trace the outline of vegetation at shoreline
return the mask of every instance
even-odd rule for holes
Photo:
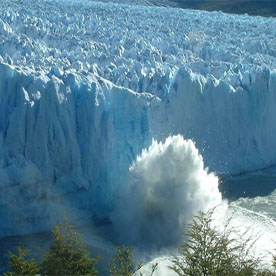
[[[197,9],[211,11],[222,11],[226,13],[237,14],[244,14],[246,13],[250,15],[261,16],[271,16],[276,17],[276,0],[171,0],[177,3],[178,6],[182,8]]]
[[[172,257],[172,264],[169,268],[173,270],[178,276],[276,276],[276,255],[273,262],[274,272],[273,271],[262,268],[262,260],[255,257],[252,248],[255,242],[251,238],[245,239],[233,239],[234,230],[227,223],[225,228],[221,232],[212,226],[213,218],[213,210],[206,213],[201,212],[195,216],[188,228],[187,239],[180,246],[180,250],[178,256]],[[26,249],[18,247],[17,253],[9,252],[10,256],[10,263],[11,271],[4,273],[4,276],[15,276],[24,275],[33,276],[37,275],[46,276],[76,275],[94,276],[99,275],[96,265],[98,260],[97,258],[91,258],[80,236],[69,223],[66,219],[63,223],[56,226],[52,232],[53,240],[51,245],[42,258],[41,264],[36,263],[34,259],[28,257],[30,252]],[[115,254],[106,270],[108,275],[115,276],[144,276],[140,271],[142,263],[135,264],[132,253],[132,247],[123,247],[115,246]],[[158,262],[152,266],[151,275],[155,275],[158,266]]]
[[[271,271],[262,268],[262,260],[255,257],[254,254],[253,249],[255,241],[247,232],[240,234],[229,226],[230,220],[222,230],[218,230],[212,226],[213,220],[213,210],[206,213],[200,212],[194,217],[187,233],[188,240],[180,245],[180,252],[179,256],[173,258],[171,269],[175,271],[178,275],[193,276],[266,276],[271,276],[276,274]],[[248,236],[248,238],[243,238],[244,236]]]

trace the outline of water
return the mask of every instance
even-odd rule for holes
[[[234,201],[242,197],[253,198],[257,196],[268,196],[272,191],[276,189],[276,176],[260,175],[243,175],[245,176],[233,177],[220,177],[220,190],[222,193],[224,198],[226,198],[230,201]],[[1,275],[8,270],[8,264],[9,256],[8,251],[15,251],[17,245],[30,249],[32,258],[33,256],[38,262],[51,243],[51,232],[44,232],[30,235],[8,237],[0,239],[0,275]],[[100,275],[107,275],[106,267],[110,261],[110,257],[114,254],[113,245],[112,241],[108,241],[108,237],[110,234],[110,225],[105,225],[93,229],[92,225],[76,230],[81,233],[83,239],[92,257],[100,256],[98,267],[97,267],[100,271]]]
[[[260,175],[243,175],[245,176],[234,177],[230,177],[226,178],[222,177],[220,179],[220,190],[224,198],[226,198],[231,201],[236,200],[241,197],[245,197],[252,198],[258,196],[263,196],[261,197],[267,196],[276,189],[276,176]]]
[[[9,270],[9,251],[16,252],[16,247],[19,246],[29,249],[31,253],[29,257],[35,258],[36,262],[40,262],[43,255],[49,247],[52,240],[51,232],[43,232],[29,235],[25,235],[8,237],[0,239],[0,275],[2,275]],[[86,226],[76,230],[81,236],[82,241],[84,241],[86,247],[89,252],[91,257],[100,257],[97,264],[97,268],[99,271],[101,276],[108,275],[106,269],[110,262],[111,258],[114,254],[113,245],[110,241],[107,240],[107,232],[110,226],[106,225],[107,226],[102,226],[96,229],[91,226]]]

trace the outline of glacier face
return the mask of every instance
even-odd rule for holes
[[[0,198],[1,236],[38,231],[49,228],[63,212],[64,208],[77,218],[93,217],[100,219],[110,213],[119,189],[125,182],[130,166],[142,149],[150,145],[152,138],[162,141],[171,134],[181,134],[195,142],[207,165],[211,170],[220,173],[232,174],[259,169],[276,164],[275,124],[276,84],[275,62],[276,48],[276,24],[274,19],[257,17],[241,16],[169,8],[143,7],[86,1],[5,1],[0,2],[0,115]]]
[[[24,218],[30,215],[38,215],[40,219],[46,218],[55,221],[56,217],[47,217],[60,215],[52,209],[65,210],[67,205],[76,205],[83,210],[95,211],[95,216],[101,216],[107,212],[109,203],[117,190],[117,186],[125,175],[123,170],[138,153],[139,146],[148,140],[148,133],[147,112],[154,98],[150,95],[142,97],[126,89],[116,87],[107,83],[101,87],[91,80],[91,84],[78,85],[74,75],[67,75],[67,81],[53,77],[49,80],[44,81],[40,78],[36,80],[26,75],[18,73],[8,65],[1,65],[4,72],[3,89],[4,93],[1,99],[3,104],[2,114],[5,119],[2,123],[1,166],[0,174],[2,197],[1,203],[4,216],[8,215],[7,220],[14,219],[13,215],[5,213],[10,207],[12,212],[21,214],[20,220],[24,222]],[[8,228],[18,222],[4,223]],[[32,226],[36,225],[38,218],[33,217]],[[37,203],[41,209],[35,211]],[[54,206],[49,206],[49,202],[54,202]],[[6,78],[10,71],[11,79]],[[130,118],[125,116],[131,114]]]

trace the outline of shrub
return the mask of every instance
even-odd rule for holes
[[[46,252],[43,258],[41,265],[41,269],[42,275],[54,276],[67,275],[75,275],[73,276],[82,275],[91,276],[98,275],[98,271],[96,270],[95,265],[98,259],[91,258],[83,243],[80,239],[80,235],[74,230],[73,226],[69,225],[67,220],[65,218],[65,222],[55,227],[52,233],[53,237],[53,241],[51,246]]]
[[[121,246],[123,247],[115,246],[116,256],[113,257],[111,261],[110,267],[108,270],[111,276],[132,276],[136,272],[142,267],[142,263],[140,263],[136,266],[134,265],[133,258],[132,247],[128,246],[129,247]]]
[[[4,276],[15,276],[22,275],[33,276],[39,273],[40,271],[38,267],[38,266],[33,258],[29,259],[26,258],[29,256],[29,252],[26,248],[17,247],[17,254],[10,252],[9,251],[10,259],[9,263],[12,270],[12,272],[10,272],[4,273]]]
[[[240,241],[231,238],[234,230],[229,227],[229,222],[222,233],[212,226],[212,220],[214,209],[206,213],[201,212],[196,216],[195,216],[190,225],[187,234],[188,239],[180,247],[180,256],[173,258],[173,264],[170,268],[179,275],[192,276],[245,276],[262,275],[262,273],[268,273],[270,272],[259,271],[259,261],[253,257],[250,253],[251,248],[254,243],[254,241],[240,239]]]

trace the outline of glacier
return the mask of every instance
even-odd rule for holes
[[[271,18],[252,17],[245,15],[226,15],[220,12],[209,12],[147,6],[134,6],[125,4],[62,0],[12,1],[3,0],[0,4],[0,187],[0,215],[1,219],[0,236],[23,234],[50,229],[62,216],[65,209],[75,221],[91,218],[98,223],[109,217],[114,208],[114,203],[129,176],[129,168],[143,149],[151,146],[152,140],[163,141],[169,136],[180,134],[186,139],[192,139],[204,159],[204,165],[217,174],[232,175],[253,171],[276,165],[275,123],[276,109],[276,59],[276,21]]]

